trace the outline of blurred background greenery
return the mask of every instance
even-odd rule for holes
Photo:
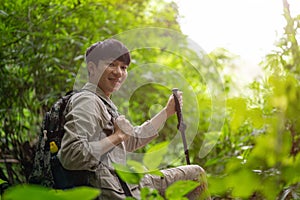
[[[222,128],[218,130],[216,143],[208,154],[203,157],[199,153],[204,141],[211,135],[208,131],[211,125],[212,99],[205,81],[196,71],[186,70],[185,65],[204,62],[187,48],[180,49],[184,55],[190,54],[188,62],[183,58],[166,52],[164,48],[152,49],[140,49],[132,52],[133,62],[128,72],[145,63],[157,63],[165,65],[183,74],[189,85],[184,93],[185,105],[184,118],[188,124],[197,124],[196,134],[190,147],[191,162],[200,165],[207,171],[209,187],[213,199],[300,199],[300,124],[299,119],[300,101],[300,50],[299,43],[300,15],[291,16],[287,0],[283,0],[283,17],[286,22],[285,31],[269,54],[260,62],[264,75],[263,81],[253,80],[245,93],[234,93],[238,86],[232,74],[222,75],[223,85],[221,96],[226,98]],[[176,3],[152,0],[113,0],[109,1],[93,0],[14,0],[1,0],[0,5],[0,29],[1,33],[0,70],[0,133],[1,137],[0,150],[0,178],[10,184],[26,183],[32,167],[34,145],[40,128],[42,117],[58,97],[72,89],[79,68],[83,67],[85,49],[94,42],[112,37],[125,31],[137,28],[156,27],[169,29],[182,33],[178,19],[180,15]],[[128,111],[133,124],[140,124],[160,107],[150,107],[154,104],[164,105],[170,93],[169,88],[156,83],[150,83],[137,89],[131,97],[129,102],[122,102],[118,99],[114,100],[123,112]],[[209,57],[215,68],[220,72],[243,66],[236,66],[236,57],[226,49],[217,49],[204,56]],[[176,121],[175,117],[168,121],[161,131],[160,137],[140,152],[144,152],[154,144],[172,139],[176,133]],[[181,158],[168,166],[185,164],[183,153]],[[196,99],[196,107],[189,106],[189,99]],[[199,115],[199,120],[194,120],[193,107]],[[144,77],[139,77],[134,81],[139,82]],[[161,67],[159,73],[167,73]],[[215,74],[210,73],[210,78],[214,79]],[[177,152],[183,151],[180,145]]]

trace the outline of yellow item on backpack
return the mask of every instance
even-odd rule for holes
[[[52,153],[56,153],[58,150],[58,148],[55,142],[54,141],[50,142],[49,146],[50,144],[50,152]]]

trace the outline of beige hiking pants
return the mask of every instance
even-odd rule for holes
[[[208,190],[206,176],[205,172],[200,166],[196,165],[188,165],[184,166],[180,166],[180,167],[165,169],[160,171],[164,174],[164,177],[161,177],[147,174],[142,180],[140,184],[141,187],[147,187],[156,189],[159,191],[160,195],[164,196],[164,193],[167,187],[173,183],[179,180],[191,180],[196,181],[200,183],[200,186],[198,187],[187,195],[187,198],[192,199],[210,199],[210,196]]]

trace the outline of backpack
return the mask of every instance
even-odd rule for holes
[[[78,91],[74,90],[69,92],[64,96],[57,100],[48,112],[46,113],[42,123],[41,129],[35,155],[32,173],[29,178],[29,183],[36,184],[57,189],[65,189],[72,188],[78,186],[91,186],[89,183],[89,177],[92,172],[87,171],[83,170],[68,170],[63,167],[57,157],[57,153],[61,146],[61,142],[64,134],[64,127],[65,121],[66,107],[71,97],[76,93],[83,90]],[[126,196],[132,196],[127,184],[117,175],[117,177],[124,191]],[[99,97],[106,106],[108,111],[112,117],[112,118],[116,118],[119,114],[114,112],[108,103],[103,99]]]
[[[33,165],[33,169],[29,178],[29,183],[36,184],[48,187],[59,189],[64,189],[82,185],[88,185],[87,175],[88,171],[72,171],[64,169],[61,164],[57,157],[57,153],[61,146],[62,138],[64,134],[64,128],[66,109],[67,104],[69,100],[77,91],[70,91],[56,101],[49,111],[45,115],[42,124],[37,145],[36,148],[34,161]]]

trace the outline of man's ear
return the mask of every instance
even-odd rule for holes
[[[94,76],[96,71],[96,67],[98,67],[93,63],[95,62],[90,62],[92,61],[88,62],[87,66],[88,70],[89,77]]]

